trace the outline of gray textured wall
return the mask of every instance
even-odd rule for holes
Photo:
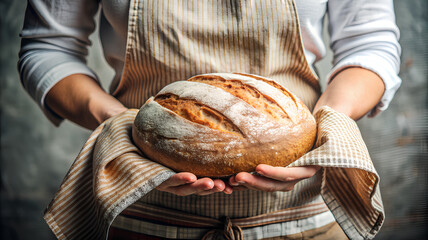
[[[48,204],[89,133],[68,122],[63,123],[58,129],[52,126],[20,86],[16,65],[20,41],[18,35],[22,25],[26,1],[22,0],[0,0],[0,66],[1,86],[0,93],[1,155],[0,162],[1,212],[0,239],[53,239],[53,236],[42,218],[44,208]],[[425,226],[428,221],[427,205],[428,163],[428,141],[427,85],[428,27],[427,10],[428,0],[395,0],[395,5],[398,24],[401,30],[402,58],[401,76],[403,80],[403,85],[391,105],[390,109],[375,119],[364,119],[359,122],[360,127],[381,178],[381,186],[387,219],[377,239],[424,239],[428,232]],[[101,58],[100,47],[95,33],[93,37],[94,45],[88,58],[89,64],[100,76],[106,88],[112,72]],[[321,73],[325,73],[329,63],[329,58],[319,65]]]

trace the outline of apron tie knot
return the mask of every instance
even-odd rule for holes
[[[233,240],[243,240],[243,235],[241,227],[233,223],[229,217],[224,217],[223,221],[224,228],[222,229],[213,229],[209,231],[203,236],[202,240],[215,239],[222,238],[220,239]]]

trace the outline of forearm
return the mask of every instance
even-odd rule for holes
[[[380,100],[385,90],[384,84],[381,78],[373,72],[362,68],[353,67],[345,69],[335,76],[319,99],[315,107],[313,112],[316,113],[320,107],[326,105],[334,109],[347,115],[353,119],[358,120],[375,107]]]
[[[126,110],[126,108],[116,99],[104,91],[98,84],[98,83],[86,75],[80,74],[74,74],[63,79],[54,86],[48,93],[46,97],[46,105],[53,111],[62,117],[71,121],[81,126],[92,130],[105,120]]]

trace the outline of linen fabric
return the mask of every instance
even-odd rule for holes
[[[284,231],[279,237],[271,237],[279,234],[277,234],[276,228],[271,229],[272,225],[263,226],[260,231],[260,227],[245,229],[242,230],[242,235],[243,239],[252,239],[275,240],[279,240],[283,239],[290,240],[312,239],[321,240],[330,240],[332,239],[337,240],[348,239],[340,227],[336,222],[332,222],[314,229],[306,230],[302,227],[297,233],[293,233],[290,231]],[[133,225],[127,227],[133,230],[124,230],[127,228],[110,228],[108,240],[131,239],[154,239],[158,240],[163,238],[161,237],[139,233],[138,229],[139,225]],[[182,235],[180,227],[169,233],[157,231],[155,235],[160,233],[166,236],[173,236]],[[186,234],[184,239],[201,239],[202,234],[191,236]],[[308,225],[304,218],[297,224],[303,227]],[[295,226],[281,226],[280,229],[299,229]],[[283,225],[288,225],[290,222],[277,223]]]
[[[105,239],[110,225],[115,218],[124,210],[171,176],[174,172],[160,165],[145,158],[133,144],[131,138],[131,127],[138,110],[131,110],[110,119],[97,128],[89,138],[76,159],[45,214],[45,219],[55,234],[60,239]],[[379,178],[374,168],[357,126],[352,119],[327,107],[322,107],[316,115],[318,126],[318,133],[316,148],[289,166],[317,165],[322,166],[321,194],[336,220],[348,237],[352,239],[372,239],[379,230],[384,220],[383,207],[379,189]]]
[[[58,239],[105,239],[109,225],[120,212],[174,174],[171,170],[145,158],[131,141],[131,128],[138,110],[131,109],[101,124],[91,135],[80,152],[66,176],[59,190],[48,207],[44,217],[46,221]]]
[[[212,235],[213,228],[217,231],[215,235],[222,235],[228,223],[224,217],[216,218],[211,218],[195,215],[180,211],[157,207],[159,206],[144,204],[139,200],[121,213],[114,221],[111,226],[109,233],[125,231],[133,235],[137,238],[140,236],[149,236],[173,239],[202,239],[208,235]],[[232,227],[237,226],[241,229],[242,235],[244,239],[258,239],[291,235],[296,234],[310,230],[317,229],[329,224],[335,222],[333,215],[329,212],[327,207],[324,202],[320,202],[292,208],[284,209],[252,217],[230,219]],[[234,207],[239,208],[242,204],[236,203]],[[215,208],[211,206],[210,209]]]
[[[244,74],[254,74],[273,79],[288,89],[300,98],[311,110],[320,94],[320,87],[317,77],[306,60],[301,39],[298,20],[294,2],[289,0],[279,1],[236,1],[232,2],[192,1],[175,1],[171,2],[143,1],[135,0],[131,2],[128,29],[128,37],[124,67],[121,80],[112,93],[125,106],[133,108],[140,108],[148,98],[155,95],[166,85],[178,80],[185,80],[196,75],[208,73],[237,72]]]

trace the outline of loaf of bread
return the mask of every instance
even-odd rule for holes
[[[316,135],[316,122],[309,110],[296,96],[273,80],[254,75],[234,73],[201,74],[184,81],[178,81],[164,87],[156,96],[149,99],[141,108],[135,119],[132,131],[133,141],[147,157],[168,167],[178,172],[191,172],[198,176],[222,177],[231,175],[243,171],[250,172],[254,171],[257,165],[262,163],[274,166],[287,166],[312,148]]]

